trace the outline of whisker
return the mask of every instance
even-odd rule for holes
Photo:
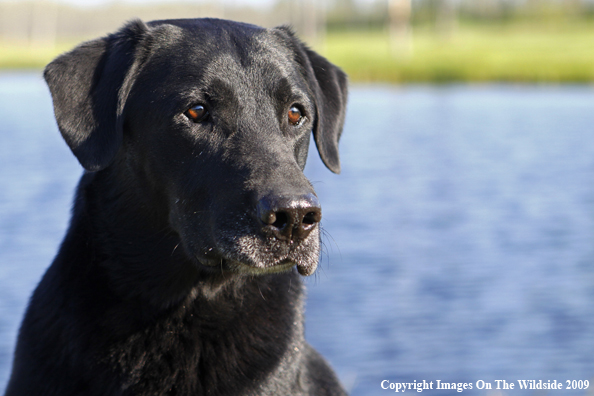
[[[171,253],[171,255],[172,257],[178,247],[180,243],[176,244]]]
[[[258,289],[260,293],[260,294],[264,301],[266,301],[266,300],[261,290],[260,285],[258,285]]]

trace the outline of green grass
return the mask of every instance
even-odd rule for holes
[[[0,41],[0,69],[38,69],[42,68],[54,58],[61,53],[73,48],[76,43],[62,43],[54,47],[30,46],[25,44],[9,43]]]
[[[450,82],[511,82],[594,83],[594,22],[577,22],[573,23],[558,23],[554,25],[518,23],[506,25],[461,25],[446,36],[437,34],[434,30],[426,28],[413,28],[410,57],[394,56],[388,34],[380,31],[362,31],[328,32],[323,46],[318,49],[347,72],[352,82],[388,82],[392,83],[415,82],[445,83]],[[76,43],[62,43],[54,48],[32,47],[0,42],[0,69],[41,68],[57,55],[73,47]]]
[[[494,26],[460,26],[447,36],[439,35],[428,29],[413,29],[410,56],[394,56],[388,34],[384,32],[352,32],[332,33],[327,35],[323,51],[330,60],[339,65],[349,74],[351,81],[382,82],[428,82],[435,83],[458,82],[530,82],[577,83],[594,82],[594,24],[554,26],[528,25]]]

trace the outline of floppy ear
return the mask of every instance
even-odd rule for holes
[[[84,43],[69,52],[58,57],[45,68],[44,75],[52,96],[55,115],[61,134],[83,167],[90,171],[97,171],[105,168],[112,162],[122,143],[123,131],[123,108],[141,61],[135,56],[137,44],[148,34],[148,28],[142,21],[134,21],[129,23],[116,33],[109,36]]]
[[[313,51],[306,48],[306,53],[309,58],[315,77],[313,85],[316,98],[317,118],[313,131],[315,142],[321,158],[326,166],[333,172],[339,174],[341,169],[340,162],[338,144],[343,128],[346,113],[347,95],[347,76],[343,71]]]
[[[317,112],[313,132],[316,145],[321,158],[326,166],[334,173],[340,173],[340,163],[338,145],[345,119],[348,90],[348,83],[346,74],[339,68],[315,52],[311,50],[297,38],[290,28],[284,26],[276,28],[288,35],[292,42],[293,48],[298,56],[298,61],[303,68],[315,98]]]

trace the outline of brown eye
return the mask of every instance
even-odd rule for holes
[[[301,112],[298,107],[294,106],[293,106],[289,109],[288,114],[288,120],[290,124],[294,125],[298,125],[301,120],[303,117]]]
[[[197,105],[187,110],[185,114],[189,119],[196,123],[206,120],[209,114],[205,107],[202,105]]]

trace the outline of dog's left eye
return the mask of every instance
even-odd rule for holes
[[[294,125],[298,125],[301,121],[303,117],[301,110],[297,107],[296,106],[292,106],[289,110],[287,116],[288,114],[288,120],[290,124]]]
[[[187,110],[184,114],[192,121],[196,123],[204,121],[208,118],[209,114],[205,106],[201,105],[197,105]]]

